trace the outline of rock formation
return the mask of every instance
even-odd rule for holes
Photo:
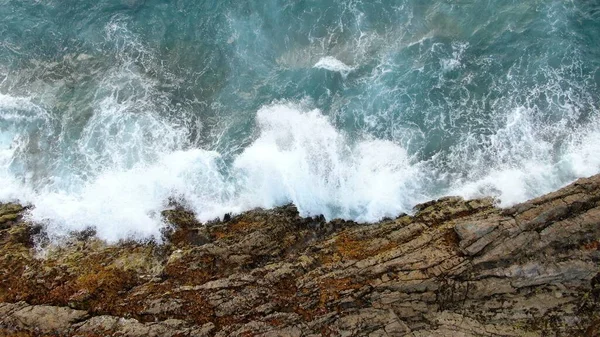
[[[558,191],[507,209],[496,208],[491,199],[471,200],[449,197],[417,206],[414,215],[385,220],[371,225],[338,220],[327,222],[321,217],[301,218],[293,205],[267,210],[255,210],[208,224],[199,224],[191,213],[180,207],[162,213],[171,226],[163,244],[131,242],[108,245],[95,239],[91,233],[78,233],[61,245],[44,247],[42,255],[38,248],[44,245],[43,228],[23,221],[24,208],[13,203],[0,206],[0,335],[33,336],[591,336],[600,335],[600,175],[578,181]]]

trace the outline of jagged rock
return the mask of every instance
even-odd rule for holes
[[[467,200],[451,196],[417,206],[415,216],[402,216],[371,225],[339,220],[325,222],[322,217],[301,218],[292,204],[271,210],[255,210],[204,225],[197,222],[192,213],[177,205],[163,214],[172,225],[165,233],[166,244],[128,242],[110,246],[88,235],[79,235],[61,246],[45,247],[42,258],[31,242],[39,241],[39,227],[22,221],[25,210],[17,204],[0,205],[0,334],[78,336],[450,336],[598,336],[600,327],[600,175],[578,181],[558,191],[506,209],[495,208],[493,199]]]
[[[73,310],[69,308],[42,305],[30,306],[23,302],[12,305],[5,302],[3,309],[3,315],[2,323],[14,328],[21,329],[25,329],[29,327],[35,327],[36,330],[46,333],[60,332],[74,324],[82,321],[90,317],[86,311],[78,310]]]

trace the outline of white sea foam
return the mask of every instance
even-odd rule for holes
[[[597,118],[582,129],[573,132],[570,138],[557,153],[553,145],[542,139],[543,128],[530,118],[526,109],[518,108],[507,115],[505,126],[489,137],[490,145],[481,149],[468,152],[468,159],[464,154],[455,158],[455,163],[459,160],[469,160],[474,163],[466,173],[467,178],[455,181],[452,188],[446,193],[460,195],[466,198],[474,198],[493,195],[499,200],[501,206],[509,206],[552,191],[578,178],[589,176],[600,172],[600,160],[598,156],[600,149],[600,125]]]
[[[126,238],[159,239],[161,229],[165,226],[160,215],[171,197],[179,198],[195,211],[202,222],[230,212],[236,213],[256,207],[272,207],[290,202],[296,204],[303,215],[324,214],[327,218],[338,217],[363,221],[372,221],[410,211],[416,203],[448,193],[470,197],[494,195],[500,198],[503,205],[509,205],[558,187],[566,182],[564,175],[578,177],[600,172],[600,162],[596,155],[600,145],[600,134],[597,127],[591,126],[569,144],[561,161],[541,160],[547,149],[544,144],[533,150],[539,157],[521,161],[516,165],[488,167],[487,172],[439,193],[432,193],[429,184],[437,179],[431,164],[410,158],[402,147],[389,141],[370,139],[351,141],[338,131],[319,110],[309,110],[294,104],[276,104],[260,108],[256,117],[260,133],[254,142],[238,155],[229,169],[224,170],[219,153],[199,149],[167,151],[163,148],[154,154],[156,159],[143,161],[128,168],[116,159],[101,172],[87,180],[74,179],[68,188],[51,185],[34,190],[20,181],[8,167],[14,154],[5,141],[0,154],[3,190],[0,196],[3,200],[18,199],[35,204],[30,215],[32,220],[44,223],[51,237],[60,238],[73,231],[94,228],[100,238],[112,242]],[[535,139],[524,139],[522,134],[529,127],[523,111],[516,111],[507,121],[506,127],[496,132],[494,146],[519,146],[530,149]],[[145,132],[133,132],[130,137],[144,137]],[[131,156],[129,152],[115,151],[116,156]],[[480,155],[472,153],[474,161]],[[67,174],[62,180],[73,178]],[[145,127],[154,128],[150,122]]]
[[[48,115],[44,109],[33,103],[28,98],[16,97],[0,94],[0,123],[2,127],[0,130],[0,187],[0,200],[13,200],[20,199],[26,202],[30,201],[32,196],[32,192],[29,186],[25,185],[22,180],[16,177],[11,169],[15,165],[15,161],[20,154],[21,151],[27,147],[29,140],[27,137],[26,129],[39,122],[47,121]]]
[[[325,214],[328,218],[335,217],[353,218],[363,221],[373,221],[385,216],[393,216],[405,210],[422,196],[414,193],[406,194],[405,190],[414,190],[414,184],[420,173],[403,148],[388,141],[366,140],[351,144],[317,109],[302,113],[300,107],[287,105],[273,105],[259,110],[257,117],[262,135],[236,159],[234,166],[243,176],[247,197],[259,200],[260,206],[269,207],[286,202],[293,202],[304,215]]]
[[[461,61],[465,52],[470,45],[467,43],[452,43],[452,57],[448,58],[444,58],[440,59],[440,63],[443,72],[446,72],[454,70],[463,66]]]
[[[313,67],[316,68],[323,69],[334,72],[338,72],[343,75],[346,75],[354,70],[355,68],[347,65],[334,57],[330,56],[326,56],[321,58]]]
[[[160,230],[163,226],[160,211],[165,208],[169,197],[183,197],[195,203],[208,203],[214,199],[202,200],[206,196],[213,197],[221,192],[222,186],[214,166],[217,153],[200,150],[189,151],[177,151],[167,155],[153,165],[141,165],[125,171],[107,171],[79,188],[79,192],[51,191],[44,191],[36,195],[33,201],[35,207],[31,212],[31,220],[44,222],[52,235],[63,236],[70,232],[93,228],[101,239],[113,242],[125,238],[160,238]]]
[[[593,122],[589,124],[587,128],[574,136],[572,140],[568,145],[566,152],[563,158],[562,165],[567,166],[574,176],[579,177],[589,176],[598,173],[600,170],[600,115]]]
[[[31,220],[45,223],[48,231],[53,237],[62,237],[70,232],[93,228],[99,237],[110,242],[125,238],[160,238],[160,229],[164,226],[159,212],[165,208],[170,197],[180,198],[197,213],[198,218],[204,222],[229,212],[239,212],[256,207],[272,207],[290,202],[295,203],[303,215],[325,214],[328,218],[339,217],[364,221],[374,221],[386,216],[395,216],[423,198],[417,194],[405,192],[419,188],[415,184],[421,172],[410,161],[404,149],[388,141],[368,140],[353,144],[337,131],[318,110],[304,111],[299,106],[278,104],[266,107],[258,111],[257,118],[261,133],[257,140],[236,158],[228,179],[219,168],[220,154],[198,149],[168,153],[154,163],[137,165],[130,169],[109,169],[79,186],[72,186],[68,190],[44,189],[26,199],[35,205],[31,212]]]

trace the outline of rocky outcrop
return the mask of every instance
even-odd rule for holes
[[[491,199],[465,201],[453,196],[417,206],[414,214],[367,225],[339,220],[325,222],[322,217],[301,218],[293,205],[270,210],[253,210],[223,221],[201,224],[183,208],[164,211],[164,218],[174,226],[165,235],[165,244],[128,242],[108,246],[83,232],[59,246],[46,246],[41,254],[38,246],[43,244],[43,230],[22,220],[23,208],[11,203],[0,208],[0,335],[35,336],[258,336],[596,336],[600,334],[600,176],[580,180],[556,192],[507,209],[496,208]]]

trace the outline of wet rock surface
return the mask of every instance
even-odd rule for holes
[[[44,232],[23,220],[24,208],[15,204],[0,205],[0,335],[31,336],[599,336],[600,327],[600,175],[576,182],[558,191],[507,209],[495,208],[491,199],[471,200],[449,197],[417,206],[417,214],[366,225],[340,220],[325,222],[322,217],[301,218],[293,205],[267,210],[255,210],[203,225],[182,207],[162,213],[174,228],[165,234],[165,244],[124,242],[111,246],[81,233],[59,246],[45,246],[42,254],[34,243]]]

